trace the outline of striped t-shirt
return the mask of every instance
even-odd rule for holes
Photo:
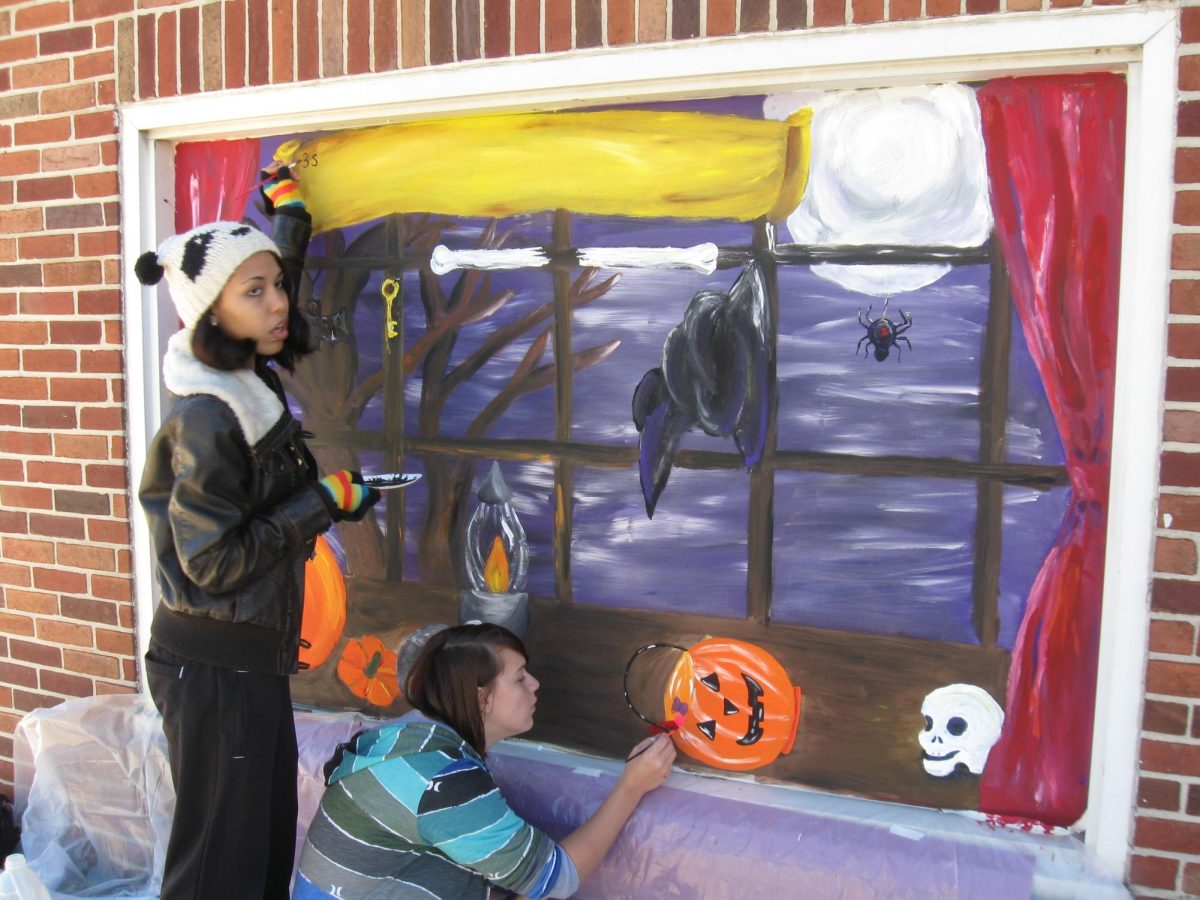
[[[328,786],[309,830],[300,862],[294,899],[338,897],[347,900],[407,898],[487,899],[490,883],[533,899],[569,897],[578,886],[578,876],[570,857],[549,837],[517,816],[502,797],[484,761],[448,725],[416,718],[362,733],[340,750],[327,777]]]

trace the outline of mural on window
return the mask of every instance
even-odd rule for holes
[[[423,474],[360,523],[339,525],[311,565],[306,601],[307,668],[293,683],[298,701],[392,716],[406,709],[394,682],[407,637],[503,596],[518,608],[541,691],[534,739],[615,756],[649,726],[672,730],[685,764],[888,799],[1071,824],[1086,806],[1109,471],[1125,100],[1121,78],[1096,74],[850,92],[775,94],[414,122],[361,130],[180,146],[176,161],[181,217],[212,216],[214,190],[262,223],[248,193],[258,168],[278,154],[292,164],[316,228],[301,296],[322,343],[286,384],[323,467]]]

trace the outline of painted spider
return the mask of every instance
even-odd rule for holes
[[[858,322],[868,333],[860,339],[856,352],[863,349],[864,342],[874,349],[874,354],[877,361],[882,361],[887,358],[892,347],[896,347],[898,361],[900,352],[898,342],[902,341],[912,350],[911,342],[903,334],[912,324],[912,320],[908,313],[901,309],[899,311],[903,321],[900,325],[886,318],[889,298],[885,302],[882,314],[878,319],[870,319],[872,306],[868,308],[866,321],[860,308],[858,312]],[[864,357],[868,354],[864,350]]]

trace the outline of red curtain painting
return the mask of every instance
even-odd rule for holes
[[[200,224],[222,220],[241,221],[259,170],[259,139],[238,140],[183,143],[177,147],[175,158],[175,230],[183,233]]]
[[[1013,298],[1028,346],[1036,364],[1063,443],[1071,493],[1070,505],[1053,546],[1034,582],[1013,651],[1007,691],[1005,732],[991,753],[980,787],[980,810],[1069,826],[1087,807],[1107,516],[1120,252],[1126,94],[1124,79],[1105,74],[1004,79],[988,83],[979,93],[996,233],[1011,276]]]

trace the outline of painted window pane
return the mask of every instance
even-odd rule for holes
[[[1063,485],[1044,492],[1007,486],[1004,493],[1003,534],[1003,551],[1001,555],[999,586],[999,606],[1000,626],[998,644],[1012,650],[1032,585],[1049,551],[1053,548],[1060,523],[1069,506],[1071,490]]]
[[[819,451],[868,455],[892,454],[978,459],[979,431],[978,393],[982,332],[988,305],[988,267],[974,266],[956,269],[928,287],[891,299],[887,318],[899,323],[901,308],[909,313],[914,324],[906,335],[912,343],[890,348],[888,359],[863,358],[865,329],[858,322],[858,310],[877,318],[882,315],[883,300],[851,293],[814,275],[807,267],[780,268],[778,377],[779,393],[778,447],[782,450]]]
[[[1007,457],[1011,462],[1063,465],[1064,459],[1062,444],[1046,397],[1042,380],[1031,357],[1018,316],[1014,310],[1009,375],[1009,416],[1006,438]]]
[[[677,502],[660,508],[652,521],[646,517],[635,469],[605,470],[575,468],[575,508],[572,550],[572,580],[575,602],[642,609],[725,616],[744,616],[747,571],[745,527],[749,491],[744,471],[677,470],[671,478]]]
[[[772,621],[850,631],[903,635],[969,643],[977,642],[971,623],[972,564],[976,490],[974,482],[927,478],[895,479],[789,472],[780,472],[775,479],[774,586]]]

